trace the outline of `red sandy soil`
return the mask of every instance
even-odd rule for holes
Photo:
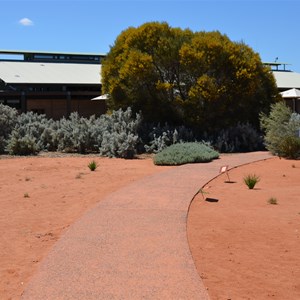
[[[198,194],[191,205],[188,218],[188,240],[197,269],[207,289],[212,300],[223,299],[264,299],[293,300],[300,299],[300,161],[273,158],[268,160],[236,168],[229,172],[230,180],[235,183],[224,183],[228,179],[225,173],[206,185],[203,194]],[[252,191],[243,182],[244,176],[250,174],[255,174],[262,178]],[[267,203],[271,197],[276,198],[278,204],[274,205]],[[218,202],[205,202],[203,198],[213,198],[219,200]]]
[[[151,158],[131,160],[100,158],[96,156],[80,156],[50,157],[40,157],[0,159],[0,226],[1,236],[0,259],[0,300],[19,299],[30,278],[37,269],[42,258],[46,256],[53,245],[63,233],[66,228],[83,215],[86,211],[94,206],[107,195],[141,177],[165,170],[170,167],[159,167],[154,165]],[[94,159],[98,165],[97,171],[91,172],[87,166]]]

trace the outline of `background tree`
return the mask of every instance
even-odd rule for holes
[[[179,50],[185,42],[189,42],[192,36],[192,32],[188,30],[175,29],[171,28],[165,23],[147,23],[138,28],[129,28],[119,35],[102,65],[102,83],[104,93],[109,93],[111,97],[108,102],[109,109],[127,108],[130,105],[136,112],[140,110],[143,112],[143,117],[152,121],[167,121],[176,122],[177,117],[174,108],[174,99],[177,92],[176,88],[181,81],[180,61]]]
[[[210,132],[226,127],[233,126],[240,122],[248,122],[259,127],[259,112],[267,113],[277,94],[277,90],[274,78],[269,69],[263,66],[258,54],[245,44],[233,42],[226,36],[218,32],[193,32],[187,29],[172,28],[166,23],[151,22],[136,28],[129,28],[121,33],[117,38],[102,66],[102,77],[103,91],[111,95],[108,104],[110,109],[126,108],[130,105],[135,112],[142,111],[144,118],[148,121],[157,121],[188,125]]]

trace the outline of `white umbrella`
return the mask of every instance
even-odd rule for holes
[[[300,90],[296,89],[297,88],[293,88],[289,90],[286,90],[286,91],[279,93],[281,94],[283,98],[300,98]]]
[[[103,100],[107,100],[109,98],[109,94],[104,94],[102,95],[101,95],[97,97],[91,99],[92,101]]]
[[[299,106],[297,105],[296,107],[296,102],[299,98],[300,100],[300,90],[296,89],[297,88],[292,88],[292,89],[279,93],[281,94],[283,98],[287,99],[291,99],[292,100],[293,112],[298,112],[298,109],[295,109]]]

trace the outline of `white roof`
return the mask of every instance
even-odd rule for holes
[[[0,61],[0,78],[7,83],[16,84],[27,84],[25,83],[34,84],[101,84],[101,64],[70,63],[58,63],[36,62],[12,61]],[[281,89],[300,88],[300,73],[285,71],[272,71],[276,80],[277,87]]]
[[[293,88],[294,89],[290,89],[280,93],[281,94],[283,98],[300,98],[300,90]]]
[[[23,84],[97,84],[101,83],[101,64],[67,63],[54,63],[13,61],[0,61],[0,79],[7,83],[14,84],[22,83]]]
[[[99,96],[98,96],[91,99],[93,101],[107,100],[109,98],[109,94],[104,94]]]
[[[285,71],[273,71],[274,76],[276,80],[277,87],[281,89],[287,89],[296,88],[300,89],[300,73]]]

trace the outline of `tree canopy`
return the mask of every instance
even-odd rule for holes
[[[278,94],[274,78],[269,69],[263,65],[259,56],[248,46],[242,42],[233,42],[226,36],[217,31],[211,32],[193,32],[188,29],[172,28],[167,23],[151,22],[136,28],[131,27],[122,32],[117,38],[102,65],[102,91],[109,94],[108,107],[112,109],[126,108],[130,105],[135,112],[141,111],[146,120],[151,121],[170,122],[176,124],[183,124],[196,127],[207,131],[211,131],[234,125],[240,122],[249,122],[258,127],[260,112],[268,113],[270,106],[275,100]]]

